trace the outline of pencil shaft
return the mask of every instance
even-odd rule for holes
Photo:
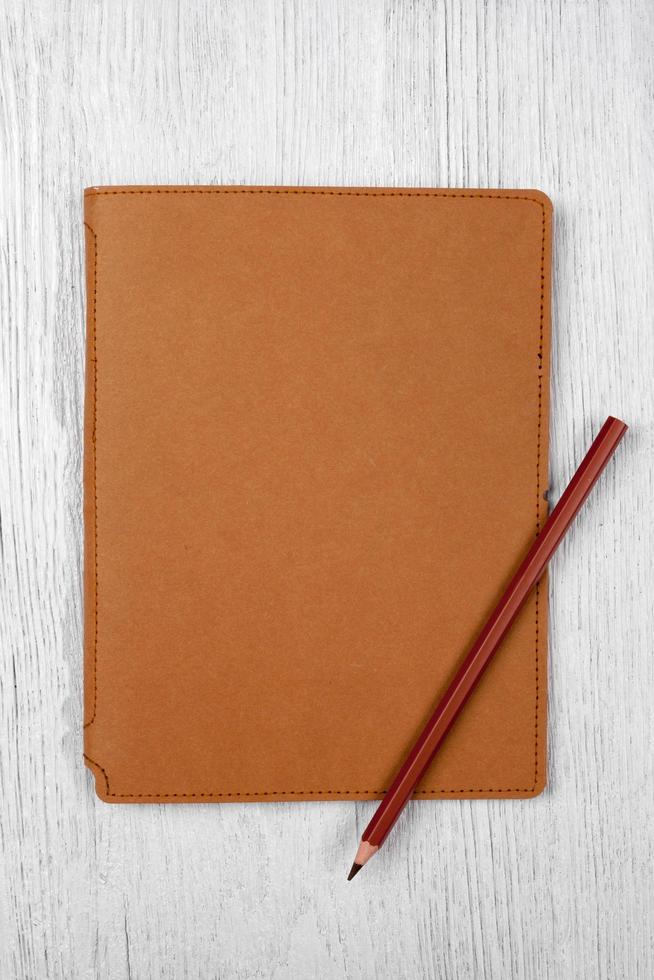
[[[413,793],[416,786],[482,675],[485,669],[527,598],[546,568],[548,562],[616,448],[628,426],[619,420],[609,416],[571,481],[553,510],[466,657],[398,773],[363,834],[362,840],[377,847],[382,844]]]

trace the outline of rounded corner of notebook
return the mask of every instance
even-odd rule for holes
[[[528,192],[532,199],[535,199],[544,209],[547,213],[552,214],[554,207],[552,199],[544,191],[534,188]]]
[[[537,778],[532,789],[527,793],[527,798],[535,798],[542,795],[545,791],[547,787],[547,778],[545,773]]]

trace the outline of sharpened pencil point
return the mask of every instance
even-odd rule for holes
[[[347,879],[349,882],[355,876],[368,861],[378,850],[378,845],[371,845],[369,842],[361,840],[355,856],[355,859]]]

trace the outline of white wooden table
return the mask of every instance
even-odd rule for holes
[[[164,0],[5,0],[0,7],[0,485],[2,571],[0,611],[0,978],[299,978],[648,979],[654,975],[653,555],[654,331],[654,5],[648,0]],[[81,452],[84,351],[81,194],[84,185],[119,182],[326,184],[538,187],[555,203],[554,326],[551,482],[555,497],[608,412],[631,422],[630,434],[553,567],[551,578],[550,787],[538,800],[415,803],[381,859],[348,886],[344,875],[372,804],[301,804],[111,807],[98,802],[81,757]]]

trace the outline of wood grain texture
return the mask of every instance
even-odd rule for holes
[[[653,178],[654,8],[648,0],[413,0],[191,0],[150,4],[142,0],[5,0],[0,9],[0,484],[2,577],[0,599],[0,977],[9,978],[415,978],[648,978],[654,975],[654,796],[651,705],[654,694],[654,563],[651,500],[654,489],[654,185]],[[551,486],[558,494],[607,412],[623,416],[633,428],[551,570],[550,787],[534,801],[455,801],[414,804],[382,856],[348,886],[346,868],[374,804],[306,804],[110,807],[98,802],[81,758],[81,435],[83,388],[82,186],[121,182],[447,185],[537,187],[549,192],[555,204],[554,329]]]

